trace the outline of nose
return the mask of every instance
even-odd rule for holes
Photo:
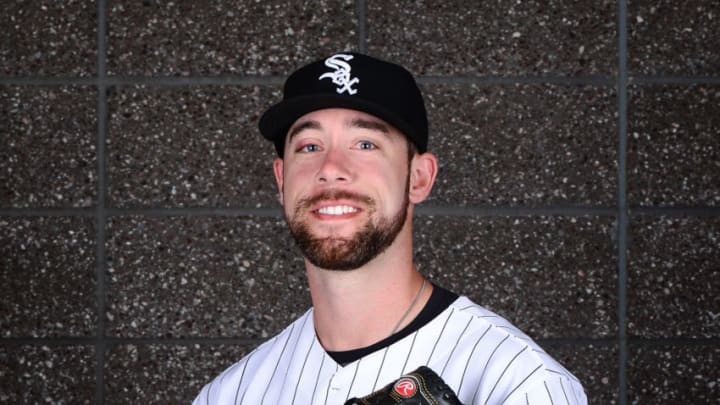
[[[346,182],[350,182],[352,177],[347,156],[335,148],[330,148],[325,154],[322,162],[317,174],[317,181],[323,183]]]

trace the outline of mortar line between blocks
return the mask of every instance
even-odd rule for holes
[[[627,43],[628,38],[627,27],[627,0],[618,0],[618,75],[617,81],[618,103],[618,232],[618,264],[618,386],[618,405],[627,405],[627,371],[628,357],[627,334],[627,283],[628,275],[627,262],[629,215],[627,199],[627,158],[628,90]]]
[[[97,112],[97,143],[96,148],[97,170],[96,236],[96,281],[97,327],[95,345],[95,403],[100,405],[104,404],[105,391],[106,327],[105,317],[106,309],[105,297],[106,291],[105,279],[106,261],[106,254],[105,249],[107,217],[106,206],[107,184],[106,149],[108,102],[107,98],[106,65],[106,53],[107,45],[106,40],[107,28],[105,0],[97,0],[97,64],[96,68]]]
[[[367,53],[367,9],[368,9],[366,0],[357,0],[356,5],[356,13],[358,20],[358,46],[359,52],[363,53]]]

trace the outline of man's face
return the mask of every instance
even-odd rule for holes
[[[408,197],[409,177],[408,146],[406,138],[394,128],[378,118],[358,111],[343,109],[326,109],[309,113],[297,120],[290,129],[286,140],[284,158],[276,161],[275,169],[286,219],[291,233],[305,256],[310,262],[321,268],[336,270],[349,270],[359,268],[380,254],[392,244],[406,223],[409,202]]]

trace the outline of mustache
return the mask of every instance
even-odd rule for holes
[[[307,209],[311,206],[325,200],[336,200],[343,199],[358,202],[366,205],[370,207],[374,207],[374,201],[368,196],[344,190],[324,190],[315,195],[299,200],[295,207],[298,209]]]

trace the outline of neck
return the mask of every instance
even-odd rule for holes
[[[325,349],[329,351],[341,351],[362,348],[382,340],[411,322],[419,313],[429,298],[432,288],[430,282],[420,292],[424,278],[415,268],[412,262],[411,247],[411,238],[399,236],[397,240],[383,253],[366,265],[358,269],[347,271],[336,271],[320,269],[306,261],[308,277],[314,309],[314,319],[317,336]]]

